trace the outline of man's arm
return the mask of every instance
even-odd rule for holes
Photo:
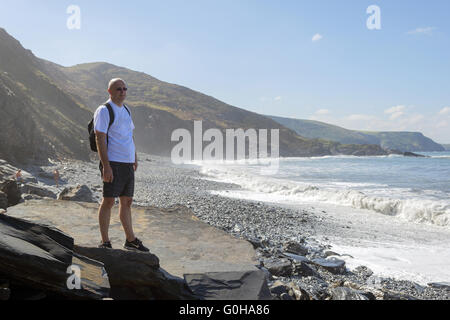
[[[106,133],[102,133],[102,132],[97,131],[95,132],[96,136],[96,141],[98,153],[103,166],[103,181],[106,182],[112,182],[114,177],[113,178],[113,173],[110,165],[108,157],[107,152]]]

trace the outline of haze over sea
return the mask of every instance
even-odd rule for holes
[[[369,243],[363,239],[364,245],[353,237],[348,242],[337,232],[334,241],[335,247],[345,251],[353,256],[348,265],[361,263],[370,267],[382,275],[416,279],[420,283],[431,281],[450,281],[450,273],[447,269],[450,262],[450,196],[450,152],[434,152],[422,154],[427,158],[406,157],[393,155],[374,157],[332,156],[305,158],[280,158],[278,174],[270,176],[260,175],[261,165],[238,162],[218,165],[211,162],[201,162],[201,172],[211,179],[240,185],[243,189],[214,192],[224,196],[267,202],[299,208],[311,208],[329,213],[330,217],[352,221],[357,225],[368,226],[367,232],[379,233],[377,240]]]

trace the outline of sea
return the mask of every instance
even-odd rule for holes
[[[229,197],[259,201],[301,209],[318,210],[329,213],[334,218],[353,222],[356,229],[359,224],[366,234],[360,235],[361,241],[349,240],[348,237],[336,235],[333,240],[334,248],[343,250],[348,254],[347,265],[366,265],[381,275],[414,280],[422,284],[439,281],[450,281],[450,152],[419,153],[426,157],[406,157],[397,155],[381,156],[332,156],[301,158],[279,158],[278,169],[269,175],[263,173],[262,167],[266,166],[257,161],[205,162],[193,163],[201,167],[200,171],[206,179],[237,184],[241,189],[218,191],[213,193]],[[371,237],[371,230],[377,234]],[[376,241],[370,240],[376,237]]]

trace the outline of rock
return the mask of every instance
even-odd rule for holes
[[[296,242],[292,241],[288,241],[290,242],[285,243],[283,247],[284,251],[295,254],[303,256],[306,256],[308,253],[308,249],[300,244]]]
[[[288,293],[288,292],[290,288],[280,280],[276,280],[270,287],[270,292],[275,295],[278,296],[279,296],[284,293]]]
[[[8,205],[8,200],[7,196],[4,192],[0,191],[0,209],[7,209]]]
[[[345,265],[345,261],[334,258],[326,259],[319,258],[317,259],[312,260],[312,263],[327,270],[328,271],[334,274],[341,274],[345,273],[346,270]]]
[[[353,270],[354,273],[366,279],[372,276],[374,272],[365,266],[359,266]]]
[[[8,201],[8,207],[10,207],[16,205],[20,202],[21,198],[21,193],[16,181],[14,180],[6,180],[2,182],[0,182],[0,191],[4,192],[6,194]]]
[[[383,300],[421,300],[417,298],[410,295],[405,294],[391,291],[383,290],[384,296],[383,295]]]
[[[295,300],[292,296],[287,293],[284,293],[280,295],[280,299],[283,300],[287,300],[287,301],[291,300]]]
[[[71,187],[65,188],[62,192],[58,194],[58,200],[78,201],[79,202],[89,202],[94,203],[96,202],[90,189],[85,185],[78,185],[75,187]]]
[[[283,259],[275,259],[271,258],[273,259],[268,259],[263,261],[264,267],[266,267],[272,275],[279,276],[289,276],[291,275],[293,271],[293,267],[290,261]]]
[[[89,248],[87,247],[75,246],[73,250],[77,253],[95,260],[100,261],[104,264],[109,280],[111,287],[110,297],[119,300],[145,300],[149,299],[172,300],[198,299],[189,289],[183,279],[170,275],[164,270],[160,268],[158,257],[150,253],[144,253],[113,249]]]
[[[29,222],[25,220],[14,218],[7,215],[0,215],[0,277],[9,279],[11,284],[18,283],[34,290],[51,293],[74,299],[101,299],[108,296],[109,284],[103,277],[103,267],[99,262],[89,260],[85,257],[73,255],[73,239],[55,228]],[[67,284],[71,278],[77,286],[73,289]],[[68,272],[69,268],[75,273]]]
[[[334,256],[341,256],[341,255],[335,252],[331,251],[325,251],[324,254],[325,257]]]
[[[11,293],[10,289],[8,288],[0,288],[0,301],[2,301],[9,300]]]
[[[5,214],[7,211],[3,209],[0,209],[0,214]]]
[[[46,197],[54,199],[56,199],[56,195],[53,191],[49,190],[42,186],[32,183],[26,183],[28,184],[23,184],[20,189],[23,194],[25,194],[36,195],[40,197]]]
[[[264,273],[260,270],[251,270],[253,271],[241,272],[226,272],[195,274],[188,274],[184,275],[186,282],[191,290],[198,296],[206,300],[272,300],[272,296],[268,287]]]
[[[429,286],[436,289],[443,289],[449,291],[450,291],[450,282],[438,282],[440,283],[435,282],[437,283],[428,283],[428,287]]]
[[[338,287],[330,289],[331,296],[331,300],[369,300],[369,299],[363,292],[355,290],[350,288],[344,287]],[[375,300],[375,298],[372,294],[373,298],[373,299],[370,300]]]
[[[295,262],[304,262],[308,263],[310,262],[309,259],[304,256],[299,255],[290,253],[283,253],[283,255],[291,259]]]
[[[315,270],[311,267],[305,262],[301,262],[299,263],[295,263],[295,273],[299,275],[304,277],[313,276],[319,278],[320,278],[320,276],[316,270]]]

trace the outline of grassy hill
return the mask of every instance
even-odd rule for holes
[[[32,162],[61,157],[88,159],[91,154],[87,140],[87,124],[96,108],[108,98],[106,87],[111,78],[120,77],[126,80],[130,89],[126,103],[131,107],[136,128],[135,136],[138,149],[145,152],[168,156],[176,143],[170,141],[172,131],[179,128],[186,128],[192,132],[193,120],[203,120],[203,130],[210,128],[229,129],[280,129],[280,156],[317,156],[337,154],[372,155],[387,154],[384,150],[376,145],[341,144],[336,142],[302,137],[292,130],[267,117],[232,106],[211,97],[185,87],[161,81],[144,73],[135,71],[105,63],[91,63],[68,67],[64,67],[35,57],[32,52],[23,48],[19,42],[0,28],[0,110],[3,115],[0,119],[2,130],[0,134],[0,158],[13,162]]]
[[[375,132],[350,130],[337,126],[317,121],[285,118],[273,116],[269,117],[283,125],[293,130],[300,135],[309,138],[319,138],[338,142],[346,144],[376,144],[385,149],[392,149],[399,150],[403,152],[409,152],[444,151],[443,147],[429,138],[425,137],[421,132]]]

